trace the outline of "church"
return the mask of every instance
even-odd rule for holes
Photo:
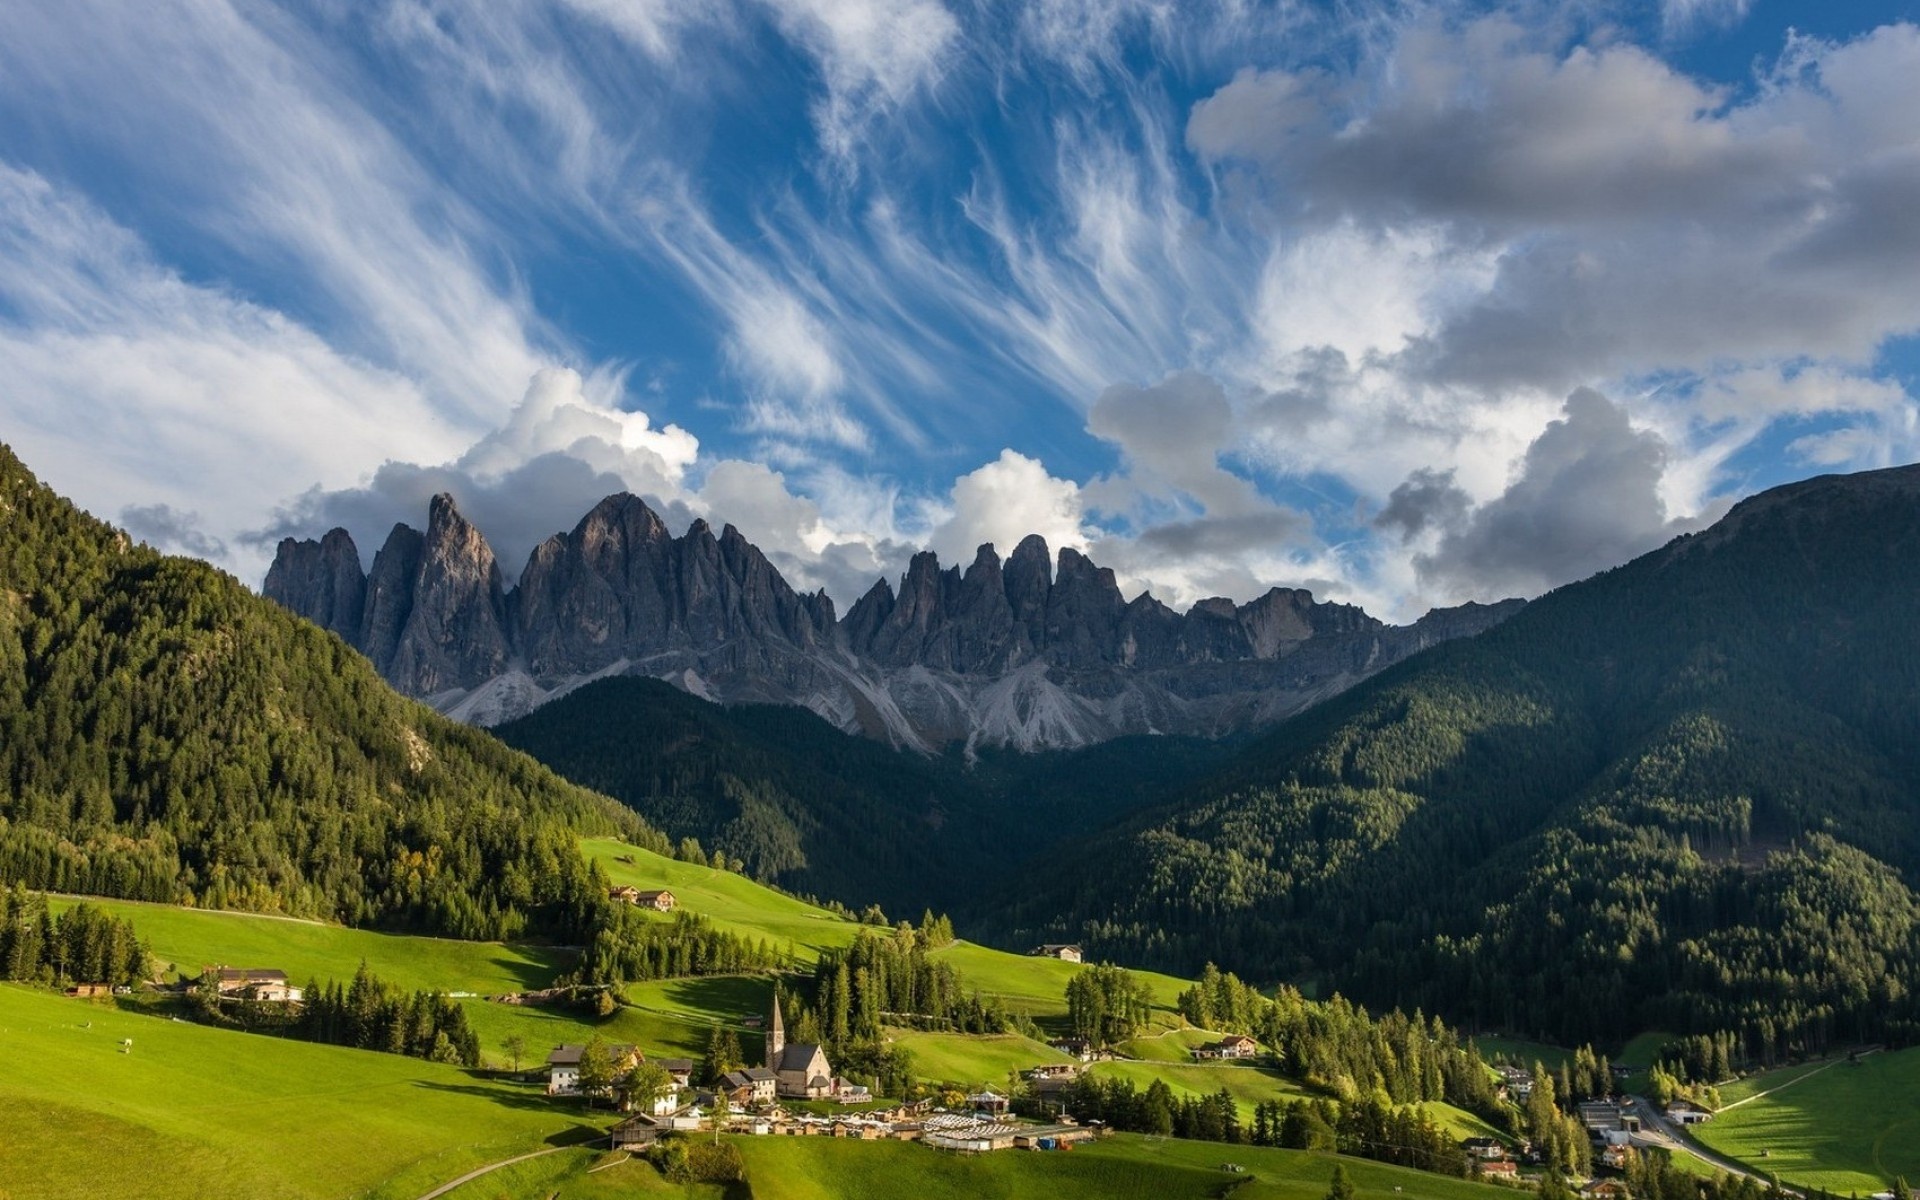
[[[775,1073],[777,1096],[790,1099],[824,1099],[834,1095],[836,1086],[829,1060],[823,1047],[816,1044],[787,1044],[779,999],[776,995],[766,1036],[766,1068]]]

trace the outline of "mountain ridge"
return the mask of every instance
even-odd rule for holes
[[[897,585],[882,577],[841,617],[826,593],[800,594],[738,529],[697,520],[678,538],[641,498],[622,492],[598,502],[574,527],[537,545],[511,591],[482,535],[444,494],[433,499],[425,533],[398,523],[365,573],[348,531],[280,542],[262,594],[346,638],[397,687],[468,723],[494,726],[610,673],[660,677],[705,700],[800,704],[845,730],[928,753],[950,745],[1069,749],[1139,732],[1215,736],[1268,726],[1429,645],[1490,627],[1520,608],[1519,600],[1435,610],[1410,626],[1389,626],[1353,606],[1318,602],[1305,590],[1277,588],[1244,605],[1213,597],[1178,613],[1147,593],[1125,600],[1112,573],[1068,546],[1053,555],[1044,539],[1031,534],[1004,560],[986,543],[964,570],[927,551],[914,555]]]

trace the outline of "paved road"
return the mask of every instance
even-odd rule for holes
[[[1646,1143],[1669,1149],[1677,1148],[1690,1153],[1718,1169],[1733,1175],[1751,1178],[1765,1185],[1769,1180],[1740,1163],[1725,1157],[1695,1141],[1684,1130],[1668,1120],[1663,1112],[1645,1097],[1632,1097],[1642,1125],[1642,1138]],[[1799,1196],[1799,1191],[1782,1186],[1786,1195]]]

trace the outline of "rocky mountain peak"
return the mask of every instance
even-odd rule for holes
[[[1506,610],[1459,611],[1403,629],[1386,626],[1351,606],[1317,603],[1307,591],[1278,588],[1244,605],[1213,597],[1180,614],[1146,593],[1126,601],[1114,573],[1071,546],[1053,554],[1042,536],[1026,536],[1003,562],[993,544],[980,545],[964,570],[927,551],[914,555],[897,581],[880,579],[839,620],[826,593],[798,594],[739,528],[696,519],[677,539],[643,499],[623,492],[601,500],[569,531],[536,546],[510,593],[489,544],[446,494],[432,499],[425,533],[396,525],[365,576],[346,531],[281,545],[264,589],[270,597],[352,641],[397,685],[468,720],[504,720],[596,674],[619,671],[660,676],[707,698],[802,703],[844,727],[930,750],[954,739],[1032,747],[1084,744],[1130,731],[1228,732],[1278,719],[1435,640],[1479,630],[1506,616]]]

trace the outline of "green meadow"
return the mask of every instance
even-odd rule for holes
[[[1897,1175],[1920,1181],[1920,1048],[1870,1055],[1854,1063],[1842,1062],[1818,1073],[1801,1072],[1797,1082],[1725,1111],[1690,1131],[1703,1144],[1758,1171],[1776,1173],[1784,1182],[1822,1188],[1840,1195],[1856,1192],[1863,1195],[1886,1188]]]
[[[220,1193],[337,1200],[346,1196],[412,1197],[479,1164],[598,1132],[575,1111],[556,1107],[534,1088],[492,1082],[459,1069],[396,1056],[241,1034],[121,1011],[109,1003],[70,1000],[51,992],[13,985],[0,985],[0,1108],[8,1114],[0,1149],[0,1179],[13,1200],[137,1196],[151,1200],[196,1200],[209,1194],[212,1180]]]
[[[1479,1200],[1503,1194],[1490,1187],[1363,1161],[1320,1154],[1119,1136],[1065,1153],[1004,1152],[970,1157],[947,1154],[904,1143],[858,1143],[819,1138],[741,1139],[753,1200],[891,1200],[908,1195],[918,1200],[1052,1200],[1151,1197],[1155,1200],[1200,1200],[1230,1194],[1237,1200],[1320,1200],[1326,1194],[1336,1160],[1344,1165],[1360,1196],[1391,1200]],[[1245,1168],[1236,1174],[1222,1169],[1229,1162]]]

